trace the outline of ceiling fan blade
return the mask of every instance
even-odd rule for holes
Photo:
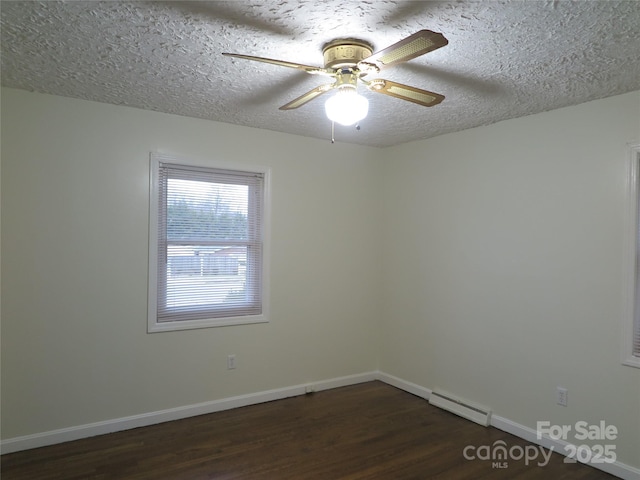
[[[289,110],[298,108],[326,92],[334,88],[335,84],[328,84],[319,86],[284,105],[279,108],[281,110]]]
[[[392,81],[380,79],[377,79],[367,83],[368,88],[374,92],[380,93],[428,107],[436,105],[443,101],[445,97],[442,95],[425,90],[397,83]]]
[[[222,53],[222,55],[238,58],[272,64],[301,70],[311,74],[323,74],[330,75],[335,74],[333,70],[316,67],[285,61],[261,57],[231,53]]]
[[[380,70],[412,59],[442,47],[448,44],[448,40],[441,34],[428,30],[422,30],[362,60],[358,65],[364,65],[361,69],[365,70],[368,64],[373,64]]]

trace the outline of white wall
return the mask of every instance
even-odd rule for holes
[[[495,414],[534,428],[538,419],[563,424],[605,421],[621,429],[616,451],[621,462],[640,468],[640,370],[620,365],[620,325],[622,312],[626,142],[640,142],[640,96],[638,92],[383,150],[339,144],[122,107],[2,89],[2,435],[4,439],[378,369],[427,388],[439,387],[493,408]],[[198,158],[263,164],[272,168],[272,321],[268,324],[155,334],[146,334],[148,155],[154,149]],[[555,406],[555,386],[569,388],[569,408]],[[238,370],[226,371],[226,355],[237,354]]]
[[[640,370],[621,365],[621,321],[623,313],[623,259],[627,142],[640,142],[640,93],[633,93],[448,135],[389,149],[384,171],[385,291],[381,371],[430,388],[438,387],[491,407],[496,414],[535,429],[537,421],[573,425],[581,419],[595,425],[601,420],[619,427],[618,461],[640,467]],[[569,407],[556,406],[555,386],[569,388]]]
[[[374,150],[123,107],[2,89],[2,435],[5,439],[346,375],[372,371],[377,368],[379,253],[378,191],[379,163],[370,158]],[[160,150],[196,158],[266,165],[272,168],[271,322],[267,324],[154,334],[146,334],[149,151]],[[226,356],[236,353],[238,369],[226,370]]]

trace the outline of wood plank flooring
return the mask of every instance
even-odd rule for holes
[[[590,480],[616,478],[586,465],[563,463],[564,457],[554,453],[546,466],[538,466],[536,461],[507,460],[506,468],[494,468],[490,460],[466,460],[462,452],[466,446],[491,446],[501,439],[509,449],[516,446],[525,447],[528,443],[494,428],[483,427],[431,406],[424,400],[380,382],[362,384],[106,435],[1,456],[2,480],[39,480],[112,479],[159,480],[250,479],[265,480],[306,479],[339,480],[467,479]]]

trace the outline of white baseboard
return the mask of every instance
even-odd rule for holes
[[[534,444],[542,446],[560,454],[564,454],[569,451],[564,448],[570,444],[561,440],[557,440],[544,436],[539,439],[537,431],[533,429],[496,415],[492,415],[490,425]],[[640,480],[640,469],[639,469],[617,461],[612,463],[589,464],[595,468],[625,480]],[[431,393],[430,389],[421,386],[382,372],[378,372],[378,379],[388,384],[423,398],[428,399]],[[589,458],[593,458],[592,454]]]
[[[307,386],[311,387],[313,391],[319,391],[326,390],[373,381],[379,379],[378,371],[373,371],[365,373],[346,376],[315,382],[311,382],[305,385],[305,391]]]
[[[383,372],[378,372],[377,379],[383,382],[400,389],[417,396],[428,400],[431,394],[431,390],[429,389],[394,376],[387,374]]]
[[[376,380],[378,376],[377,372],[370,372],[361,374],[346,376],[260,392],[232,397],[142,414],[50,431],[2,440],[0,444],[0,452],[4,454],[61,443],[104,434],[157,424],[169,421],[241,407],[305,394],[309,391],[319,391]]]
[[[311,391],[321,391],[375,380],[379,380],[390,385],[427,400],[431,394],[431,390],[425,387],[379,371],[365,373],[329,379],[227,398],[191,405],[99,422],[3,440],[0,444],[0,450],[2,454],[10,453],[84,438],[196,416],[305,394]],[[563,454],[567,442],[546,437],[539,438],[535,430],[494,414],[490,422],[492,426],[530,442]],[[640,480],[640,469],[616,461],[615,463],[596,464],[591,466],[625,480]]]

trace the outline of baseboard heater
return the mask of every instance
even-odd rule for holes
[[[490,426],[491,410],[455,397],[448,393],[436,389],[431,392],[429,399],[429,403],[435,406],[451,412],[481,425],[486,426]]]

